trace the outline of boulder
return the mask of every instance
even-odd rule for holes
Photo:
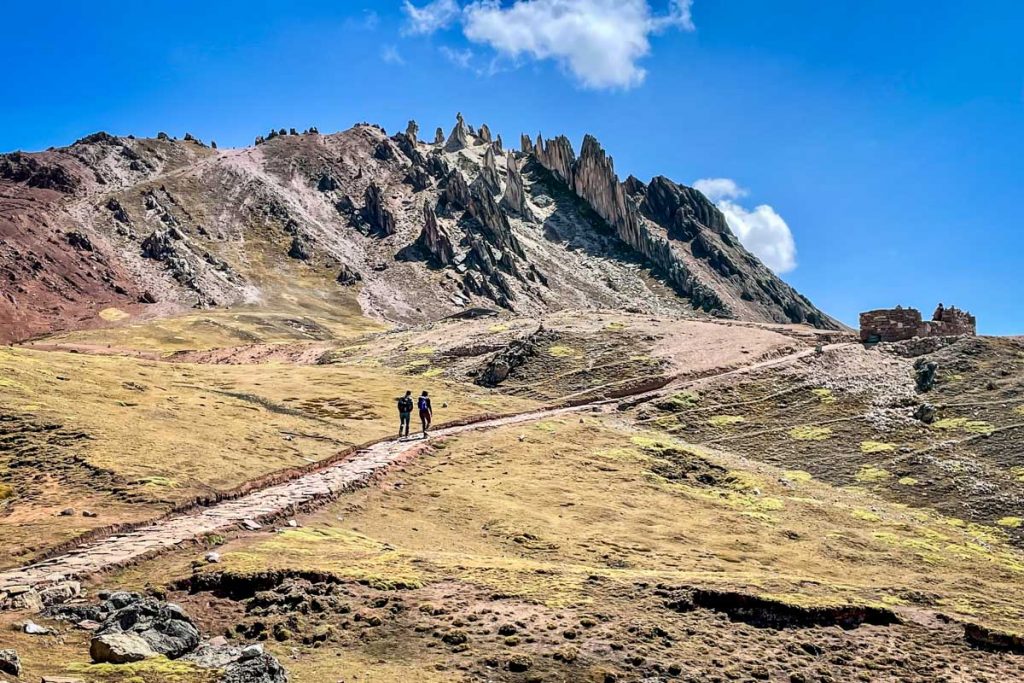
[[[66,581],[56,583],[39,591],[40,598],[44,606],[51,606],[63,603],[79,596],[81,592],[81,584],[77,581]]]
[[[937,363],[933,361],[927,361],[923,358],[918,360],[914,363],[916,388],[919,393],[923,393],[931,390],[934,386],[938,367]]]
[[[18,653],[12,649],[0,649],[0,672],[16,677],[20,676],[22,667]]]
[[[361,274],[350,266],[343,264],[337,278],[338,283],[344,286],[351,286],[356,284],[362,280]]]
[[[306,261],[312,257],[312,252],[308,243],[301,237],[297,235],[292,240],[288,252],[288,256],[294,259]]]
[[[131,632],[123,632],[119,633],[107,633],[94,637],[90,644],[90,655],[94,663],[104,663],[121,664],[141,661],[145,659],[158,656],[158,654],[141,635]]]

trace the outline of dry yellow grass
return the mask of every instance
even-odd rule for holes
[[[3,481],[6,515],[0,524],[0,546],[7,564],[18,562],[9,553],[28,544],[36,548],[72,538],[94,527],[144,519],[170,506],[216,491],[225,491],[277,470],[307,465],[331,456],[349,446],[393,434],[398,429],[394,401],[405,389],[430,391],[435,400],[437,423],[495,412],[525,410],[536,405],[527,399],[495,399],[483,389],[422,376],[413,379],[377,367],[336,365],[196,365],[118,357],[0,348],[0,404],[5,412],[32,423],[55,425],[87,435],[67,452],[116,477],[124,492],[116,498],[93,489],[87,471],[54,474],[49,480],[33,484],[38,490],[31,503],[23,503],[17,482]],[[65,508],[100,510],[99,517],[59,516],[59,511]],[[40,458],[58,457],[43,433],[39,437]],[[6,473],[0,458],[0,477]]]
[[[416,463],[402,476],[403,486],[362,491],[309,520],[301,534],[249,538],[229,544],[217,570],[254,571],[267,566],[322,571],[381,585],[397,579],[421,585],[452,579],[553,606],[588,603],[587,577],[598,576],[625,584],[641,579],[740,588],[803,603],[891,604],[897,594],[915,590],[936,593],[942,609],[1016,629],[1021,622],[1020,598],[1024,596],[1024,559],[995,528],[953,524],[938,515],[894,506],[863,492],[839,490],[799,475],[797,487],[780,485],[783,472],[720,452],[707,457],[729,473],[718,487],[687,480],[669,480],[651,472],[658,462],[674,455],[630,443],[630,435],[592,418],[581,424],[571,420],[464,435]]]

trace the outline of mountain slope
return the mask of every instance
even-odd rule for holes
[[[447,139],[439,129],[432,144],[418,140],[416,124],[390,138],[381,127],[366,124],[332,135],[275,133],[245,149],[213,150],[188,135],[185,140],[118,138],[100,132],[59,150],[0,156],[0,341],[13,341],[64,329],[97,326],[125,317],[163,315],[182,308],[300,301],[327,308],[355,299],[366,312],[386,320],[415,324],[474,307],[503,308],[527,315],[571,308],[610,308],[688,316],[711,315],[752,321],[798,323],[833,329],[842,328],[773,274],[739,244],[719,211],[700,193],[658,176],[646,185],[632,178],[621,184],[596,140],[588,136],[577,159],[567,138],[533,142],[524,137],[519,151],[510,152],[483,126],[476,130],[460,118]]]

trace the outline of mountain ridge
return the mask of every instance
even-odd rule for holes
[[[632,177],[620,183],[610,158],[593,136],[585,136],[579,158],[565,136],[534,142],[522,135],[519,151],[507,150],[485,125],[476,130],[460,117],[447,138],[439,129],[432,144],[419,140],[416,123],[391,137],[379,126],[362,123],[339,133],[276,131],[246,148],[215,149],[186,134],[185,139],[118,137],[99,132],[58,150],[0,155],[0,270],[0,340],[9,342],[68,329],[98,326],[129,317],[165,315],[185,308],[264,303],[278,298],[310,300],[325,307],[355,297],[365,312],[393,323],[419,323],[482,305],[528,314],[567,308],[611,308],[845,329],[769,271],[739,243],[715,206],[698,192],[658,175],[646,184]]]

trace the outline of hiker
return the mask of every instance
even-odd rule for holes
[[[431,424],[432,418],[432,409],[430,399],[427,391],[424,390],[418,400],[419,414],[422,424],[423,435],[426,439],[428,430]]]
[[[398,408],[400,419],[399,438],[408,437],[410,427],[411,415],[413,408],[413,400],[411,397],[411,391],[407,390],[402,398],[397,399]]]

